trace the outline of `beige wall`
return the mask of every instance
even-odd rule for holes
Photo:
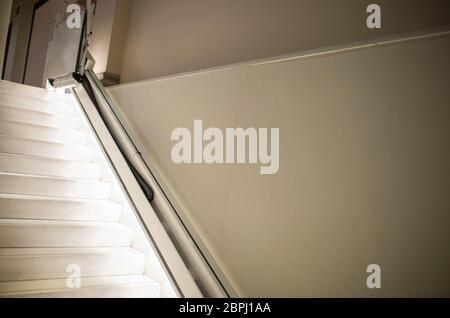
[[[102,77],[105,77],[105,84],[111,80],[118,82],[115,78],[107,78],[112,76],[115,77],[121,75],[123,58],[123,54],[125,47],[126,38],[128,33],[128,27],[130,8],[130,0],[97,0],[97,6],[92,28],[93,28],[93,35],[90,48],[90,51],[96,61],[94,71]]]
[[[126,40],[128,33],[129,16],[131,8],[131,1],[127,0],[118,0],[116,10],[114,17],[114,22],[112,32],[107,68],[107,72],[113,74],[120,75],[122,71],[122,66]]]
[[[12,0],[6,0],[0,2],[0,76],[1,76],[3,69],[3,65],[5,49],[7,39],[9,24],[11,8],[12,4]]]
[[[374,1],[382,6],[382,30],[369,30],[366,26],[366,8],[373,0],[344,0],[340,1],[320,0],[174,0],[133,0],[127,44],[123,67],[122,82],[129,82],[206,68],[301,51],[308,49],[352,42],[450,24],[450,2],[445,0],[380,0]]]
[[[145,156],[154,165],[241,296],[450,296],[450,251],[448,247],[450,240],[450,124],[450,35],[443,37],[405,42],[316,57],[234,68],[208,73],[121,86],[110,90],[136,134],[145,146]],[[171,132],[178,127],[192,128],[194,119],[202,119],[205,127],[280,127],[280,172],[275,175],[259,175],[259,165],[174,165],[171,160]],[[365,285],[367,264],[382,265],[382,289],[369,291]]]
[[[92,26],[93,32],[90,48],[90,52],[96,60],[94,71],[97,73],[101,73],[106,72],[110,47],[113,26],[114,16],[116,8],[117,0],[97,0],[96,14],[95,14]]]

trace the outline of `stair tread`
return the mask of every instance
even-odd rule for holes
[[[3,120],[11,121],[24,124],[29,124],[44,127],[64,129],[68,129],[79,130],[80,126],[80,121],[78,117],[70,116],[65,115],[67,114],[58,114],[46,113],[32,110],[28,109],[24,109],[5,106],[0,105],[0,117]]]
[[[65,291],[69,291],[67,287],[67,279],[49,279],[47,280],[36,280],[24,281],[4,282],[0,282],[0,295],[7,295],[17,293],[30,293],[58,291],[58,290]],[[118,276],[86,277],[82,279],[81,289],[85,289],[103,287],[123,287],[147,285],[160,285],[156,282],[145,275],[120,275]]]
[[[16,194],[10,194],[0,193],[0,218],[6,219],[49,220],[80,221],[119,222],[122,209],[122,204],[117,203],[110,200],[88,199],[76,199],[61,197],[51,197]]]
[[[93,148],[87,146],[46,141],[37,140],[3,135],[0,134],[0,151],[4,153],[28,155],[34,155],[47,158],[55,158],[79,162],[93,162],[95,157],[95,152]]]
[[[82,278],[91,277],[129,275],[142,275],[145,270],[145,262],[146,254],[130,247],[88,247],[30,247],[0,248],[0,282],[27,281],[34,280],[63,279],[68,277],[68,269],[71,264],[77,264],[81,270],[80,274]]]
[[[27,153],[23,150],[19,148],[13,148],[13,151],[9,146],[9,149],[5,149],[5,147],[1,147],[1,138],[9,138],[18,141],[20,141],[41,144],[40,146],[45,146],[45,142],[36,140],[29,140],[21,138],[10,137],[6,136],[0,136],[0,150],[2,154],[10,155],[27,156],[43,159],[66,161],[81,163],[95,163],[90,159],[84,159],[69,157],[62,157],[52,156],[39,152],[34,151],[34,153],[29,152]],[[47,145],[59,147],[71,147],[77,145],[65,145],[53,143],[47,143]],[[90,152],[92,150],[88,147],[84,147],[84,151]],[[37,146],[36,144],[33,146]]]
[[[47,226],[70,227],[98,227],[124,229],[128,230],[132,230],[132,228],[128,226],[121,223],[115,222],[81,221],[59,220],[50,220],[28,219],[4,219],[0,218],[0,226],[9,226],[7,225],[16,226]]]
[[[76,116],[69,115],[64,113],[50,113],[37,110],[20,108],[9,105],[4,105],[0,103],[0,109],[7,109],[12,111],[16,111],[29,113],[39,115],[58,118],[62,119],[66,119],[77,120]]]
[[[77,161],[77,160],[64,159],[58,158],[35,155],[19,154],[15,153],[1,152],[0,150],[0,156],[6,156],[22,158],[26,158],[39,160],[48,161],[53,161],[57,163],[70,163],[82,165],[95,166],[100,166],[100,165],[94,162]]]
[[[92,199],[79,198],[61,197],[44,196],[34,195],[14,194],[4,193],[0,193],[0,199],[4,199],[27,200],[31,200],[48,201],[69,202],[82,203],[86,202],[99,203],[104,203],[113,205],[117,206],[121,206],[121,204],[111,201],[112,200]]]
[[[63,128],[59,128],[46,126],[32,123],[26,123],[20,122],[13,120],[4,119],[0,117],[0,126],[2,122],[3,123],[8,124],[13,124],[19,126],[25,126],[33,128],[38,128],[54,131],[59,131],[73,133],[77,134],[84,135],[84,133],[77,129]]]
[[[46,157],[35,155],[28,155],[16,153],[0,152],[0,157],[6,158],[12,162],[17,159],[22,160],[29,160],[34,162],[32,163],[38,163],[48,165],[56,164],[57,165],[74,165],[78,167],[95,168],[100,169],[103,167],[99,164],[94,162],[80,161],[58,158]],[[3,172],[16,173],[20,173],[25,174],[27,173],[19,172],[5,171]],[[19,168],[17,167],[11,167],[14,168]],[[0,166],[0,171],[2,169]],[[40,173],[36,175],[41,175]]]
[[[30,174],[20,173],[10,172],[6,172],[0,171],[0,178],[2,175],[6,176],[10,176],[28,178],[34,178],[44,180],[55,180],[73,182],[87,183],[94,184],[110,185],[110,183],[97,180],[91,180],[72,178],[67,177],[51,176],[40,175]]]
[[[0,80],[0,92],[7,94],[19,94],[23,95],[27,97],[35,98],[39,100],[48,101],[65,102],[63,99],[63,94],[43,88],[28,85],[20,83],[10,82],[11,81]],[[13,92],[14,89],[17,92]]]
[[[37,248],[80,247],[130,247],[131,245],[134,231],[132,227],[116,222],[87,221],[47,220],[25,219],[0,219],[0,246],[4,248],[24,248],[33,247]]]
[[[141,254],[143,253],[131,247],[68,247],[46,248],[31,248],[0,248],[0,258],[7,256],[9,257],[14,256],[28,257],[26,256],[44,256],[67,255],[75,255],[79,254],[85,256],[83,255],[102,254]]]
[[[38,101],[34,100],[31,98],[18,97],[21,101],[7,101],[0,99],[0,106],[4,106],[21,110],[30,110],[39,112],[44,114],[55,115],[59,115],[74,116],[73,111],[70,105],[66,104]],[[30,101],[26,100],[30,98]],[[37,104],[40,103],[40,105]]]
[[[5,96],[15,98],[28,100],[32,100],[40,102],[54,105],[56,104],[68,107],[72,106],[69,102],[59,98],[56,96],[47,95],[46,97],[39,96],[35,96],[23,94],[18,94],[8,91],[6,91],[0,87],[0,99],[1,97],[1,96]],[[51,95],[51,92],[47,93]]]
[[[85,133],[75,129],[58,128],[32,124],[0,119],[0,134],[4,136],[8,136],[28,139],[33,140],[53,142],[60,143],[66,145],[76,145],[83,146],[86,141],[86,135]]]
[[[47,141],[38,140],[27,138],[23,138],[19,137],[11,136],[0,134],[0,138],[7,138],[20,140],[31,141],[39,143],[46,144],[60,145],[64,146],[77,148],[82,149],[89,149],[89,147],[81,145],[71,144],[59,143],[61,142]]]
[[[71,145],[77,145],[81,146],[85,145],[86,139],[86,134],[80,130],[58,127],[51,127],[30,123],[25,123],[12,120],[7,120],[0,118],[0,134],[4,136],[9,136],[28,139],[32,140],[53,142]]]

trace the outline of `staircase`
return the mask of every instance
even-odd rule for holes
[[[147,274],[149,252],[141,247],[139,229],[127,212],[123,198],[106,161],[76,104],[64,94],[1,81],[0,86],[0,297],[161,297],[161,282]],[[75,264],[80,270],[80,286],[75,287],[69,283],[77,279],[70,268]]]

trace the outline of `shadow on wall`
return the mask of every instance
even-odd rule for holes
[[[121,76],[122,83],[126,83],[246,61],[348,43],[450,25],[450,2],[445,0],[357,0],[334,1],[324,0],[230,0],[222,1],[200,0],[189,1],[179,0],[133,0],[129,20],[128,33],[123,60]],[[376,3],[381,6],[382,29],[368,29],[366,23],[367,15],[367,5]]]

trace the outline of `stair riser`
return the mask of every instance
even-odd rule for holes
[[[96,182],[89,182],[85,181],[43,178],[14,175],[0,175],[0,193],[10,194],[33,195],[48,196],[68,198],[93,199],[106,200],[110,198],[111,194],[111,184]]]
[[[122,206],[108,201],[71,201],[49,200],[31,200],[8,198],[0,198],[0,218],[7,219],[25,219],[48,220],[88,221],[99,222],[119,222],[121,211]]]
[[[15,95],[11,95],[0,92],[0,105],[5,106],[21,109],[42,112],[52,114],[57,114],[72,115],[74,111],[74,108],[68,104],[50,101],[37,100],[32,98],[19,96]]]
[[[73,129],[75,130],[79,128],[79,121],[74,117],[54,115],[38,112],[26,110],[19,109],[11,107],[4,107],[0,106],[0,119],[10,121],[21,123],[34,125],[38,125],[55,128]]]
[[[0,224],[0,247],[5,248],[42,247],[108,247],[112,246],[121,247],[127,247],[131,245],[132,232],[131,228],[123,227],[85,226],[57,225],[27,225],[5,224]]]
[[[36,157],[19,156],[4,154],[0,154],[0,171],[7,172],[29,174],[47,176],[74,178],[90,180],[100,180],[102,172],[102,167],[98,165],[87,163],[53,160]]]
[[[127,275],[138,275],[144,272],[145,255],[140,253],[122,253],[122,254],[64,255],[45,255],[23,256],[6,256],[0,257],[0,281],[34,280],[41,279],[58,279],[67,278],[69,274],[67,271],[69,265],[75,264],[80,267],[82,277],[106,276]]]
[[[0,152],[25,155],[39,156],[57,159],[77,161],[92,162],[94,158],[94,153],[92,149],[86,147],[82,147],[51,143],[37,141],[0,136]]]
[[[13,137],[18,138],[27,139],[50,142],[74,145],[84,145],[86,141],[86,135],[80,131],[59,129],[40,126],[36,126],[25,124],[4,121],[0,121],[0,135]]]

